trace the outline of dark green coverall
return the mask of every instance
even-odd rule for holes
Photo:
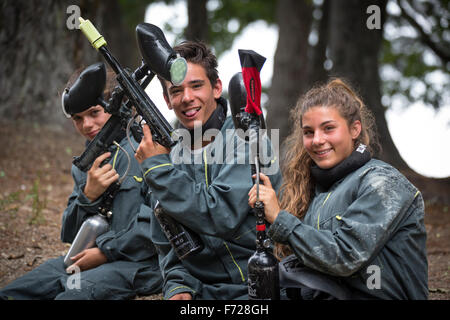
[[[142,190],[143,181],[140,167],[133,157],[134,153],[127,139],[123,138],[119,144],[128,152],[131,158],[131,165],[127,176],[121,185],[120,189],[114,200],[112,210],[113,214],[110,220],[110,230],[98,237],[96,241],[97,247],[107,256],[107,262],[95,268],[81,272],[78,285],[74,278],[68,279],[63,262],[64,256],[49,260],[28,273],[9,284],[0,291],[0,297],[6,299],[128,299],[138,295],[151,294],[161,292],[162,278],[158,263],[158,258],[149,234],[151,211],[144,203],[145,194]],[[96,212],[100,199],[90,202],[83,193],[86,182],[87,174],[72,165],[72,174],[74,181],[74,189],[68,200],[68,205],[63,214],[61,237],[63,242],[72,242],[84,220]],[[110,150],[112,155],[110,162],[121,177],[125,173],[128,161],[125,153],[116,146],[112,146]]]
[[[307,267],[329,276],[334,281],[340,284],[350,292],[349,299],[428,299],[428,274],[426,248],[426,232],[424,224],[424,204],[420,192],[397,170],[388,164],[374,158],[364,165],[335,183],[327,191],[317,184],[313,199],[303,220],[297,218],[286,211],[281,211],[269,230],[269,234],[275,242],[288,244],[300,262]]]
[[[169,215],[196,232],[206,247],[200,252],[180,261],[174,252],[156,219],[152,219],[151,228],[152,239],[160,255],[160,266],[164,276],[163,292],[165,300],[178,293],[189,292],[196,299],[248,299],[247,278],[247,261],[256,250],[256,219],[248,204],[248,193],[253,184],[247,143],[236,135],[232,119],[227,117],[219,133],[217,129],[214,141],[202,149],[191,152],[179,143],[172,150],[170,154],[158,155],[147,159],[141,164],[146,181],[152,191],[150,203],[153,209],[157,199]],[[276,191],[282,182],[275,153],[267,152],[268,157],[266,172],[269,176]]]

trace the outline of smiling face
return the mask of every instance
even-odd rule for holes
[[[194,129],[194,121],[201,121],[202,126],[207,121],[217,106],[217,103],[215,99],[219,98],[222,92],[222,84],[219,78],[213,86],[206,74],[205,70],[201,65],[188,62],[188,68],[186,77],[183,83],[179,86],[175,86],[169,82],[165,82],[167,93],[164,97],[169,108],[175,112],[177,118],[186,129]]]
[[[358,120],[354,121],[350,126],[335,107],[327,107],[317,106],[309,109],[304,113],[302,118],[303,144],[307,152],[317,166],[323,169],[328,169],[334,167],[351,154],[354,149],[354,142],[361,132],[361,122]]]
[[[72,120],[78,132],[88,140],[90,141],[93,140],[98,133],[103,127],[106,122],[110,118],[111,114],[105,112],[102,106],[98,105],[91,107],[83,112],[77,113],[72,116]]]

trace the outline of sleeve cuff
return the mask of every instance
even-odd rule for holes
[[[164,297],[165,300],[167,300],[174,296],[175,295],[181,293],[188,293],[192,295],[192,299],[195,299],[196,294],[195,290],[187,286],[183,285],[178,285],[180,286],[175,286],[175,287],[167,291],[166,295]]]
[[[268,235],[276,242],[281,243],[286,243],[289,236],[297,225],[301,224],[301,222],[298,218],[286,211],[282,210],[278,215],[274,222],[271,226],[268,231]]]
[[[95,213],[102,198],[102,196],[99,197],[99,198],[92,202],[88,199],[82,190],[84,190],[84,186],[85,185],[81,186],[80,191],[76,199],[76,204],[81,207],[82,207],[86,210],[91,213]]]
[[[146,159],[142,162],[141,167],[142,167],[143,175],[144,178],[152,171],[158,168],[162,167],[173,166],[171,159],[169,154],[161,154]]]
[[[118,257],[115,249],[116,247],[115,240],[108,231],[107,233],[102,234],[97,237],[96,242],[97,246],[107,258],[108,262],[110,262],[118,260]]]

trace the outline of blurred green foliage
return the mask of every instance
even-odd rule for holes
[[[218,0],[216,9],[209,12],[209,38],[216,52],[217,56],[219,56],[231,47],[235,38],[250,24],[261,19],[269,24],[275,23],[276,0],[243,0],[239,1],[231,0]]]
[[[402,96],[405,100],[403,105],[411,104],[420,100],[436,109],[450,101],[450,63],[449,59],[450,53],[450,33],[449,28],[450,4],[449,0],[418,1],[420,0],[397,1],[391,0],[387,5],[391,7],[385,25],[385,32],[382,52],[380,57],[383,92],[387,97]]]
[[[450,63],[448,59],[450,52],[450,33],[449,28],[450,0],[389,0],[387,17],[384,27],[384,34],[383,47],[380,53],[380,60],[382,84],[382,91],[385,98],[382,103],[388,108],[393,97],[400,96],[405,99],[403,105],[407,105],[420,100],[437,109],[450,99]],[[207,5],[208,11],[208,24],[210,44],[218,57],[232,46],[233,42],[249,24],[261,20],[269,24],[276,24],[276,0],[209,0]],[[142,12],[149,5],[156,2],[163,2],[170,5],[183,0],[119,0],[120,4],[123,9],[125,20],[130,26],[134,26],[141,21]],[[175,31],[169,22],[161,28],[167,31]],[[313,0],[315,7],[320,7],[323,1],[319,0]],[[180,33],[177,37],[177,43],[184,37]]]

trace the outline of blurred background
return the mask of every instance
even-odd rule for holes
[[[160,26],[172,46],[185,39],[199,39],[209,44],[219,59],[219,72],[226,92],[230,78],[241,69],[237,49],[252,49],[267,58],[261,73],[263,88],[262,100],[268,128],[280,130],[280,144],[290,131],[289,112],[299,97],[315,84],[325,82],[331,77],[343,77],[358,91],[375,116],[383,152],[379,157],[399,169],[422,191],[425,200],[430,272],[430,291],[433,299],[450,298],[449,251],[450,240],[448,207],[450,203],[450,2],[446,0],[250,0],[175,0],[169,1],[127,0],[1,0],[0,8],[0,286],[56,254],[63,254],[67,248],[58,242],[61,215],[73,185],[69,170],[72,157],[83,152],[84,142],[75,132],[71,122],[63,116],[60,105],[61,93],[69,77],[75,69],[103,60],[76,26],[78,16],[89,19],[106,39],[110,50],[123,66],[133,70],[140,65],[141,59],[136,42],[135,29],[137,24],[145,21]],[[171,122],[175,119],[167,110],[158,81],[153,80],[147,91],[150,97]]]
[[[164,30],[170,44],[175,44],[185,39],[200,39],[211,45],[219,60],[219,70],[225,89],[231,76],[240,70],[237,48],[252,49],[268,58],[261,73],[264,88],[263,101],[269,128],[280,128],[280,143],[290,130],[289,112],[300,95],[313,85],[325,81],[332,75],[346,78],[356,88],[375,115],[383,151],[381,158],[402,170],[411,170],[428,177],[444,178],[450,176],[450,89],[449,74],[450,62],[449,0],[422,1],[418,0],[341,1],[321,0],[251,0],[243,1],[221,0],[193,0],[153,1],[143,0],[15,1],[3,0],[1,6],[0,43],[1,47],[0,66],[0,115],[3,119],[22,120],[58,125],[68,125],[59,110],[59,95],[71,72],[78,67],[103,60],[90,46],[83,34],[72,26],[77,13],[72,6],[79,8],[79,14],[93,22],[108,41],[109,48],[124,66],[134,69],[141,63],[134,32],[136,24],[145,21],[155,24]],[[167,110],[158,87],[148,93],[162,111]]]

